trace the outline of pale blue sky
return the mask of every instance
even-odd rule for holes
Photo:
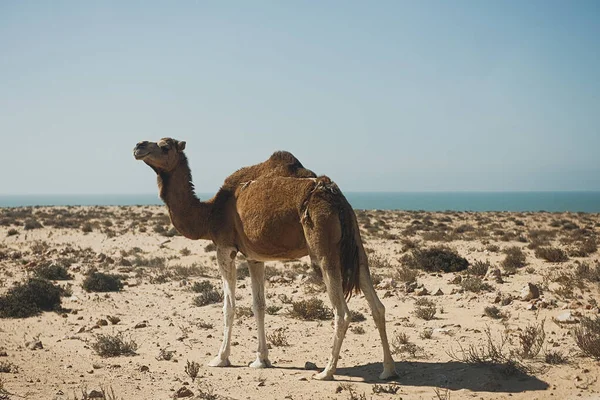
[[[335,179],[344,191],[423,191],[600,190],[600,1],[329,1],[215,2],[193,1],[4,1],[0,2],[0,133],[4,147],[0,162],[3,171],[0,194],[97,193],[151,193],[156,190],[154,172],[131,156],[135,142],[169,136],[185,140],[198,192],[214,192],[226,176],[239,167],[264,160],[276,149],[291,150],[308,168]]]

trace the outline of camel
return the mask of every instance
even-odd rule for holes
[[[355,214],[337,185],[325,176],[318,177],[311,171],[306,169],[291,153],[277,152],[263,163],[240,169],[225,180],[224,184],[214,197],[202,202],[196,197],[187,158],[184,152],[186,142],[164,137],[157,142],[139,142],[134,149],[134,157],[145,162],[156,172],[160,196],[167,206],[173,226],[186,238],[211,240],[216,246],[218,264],[222,278],[224,297],[224,336],[218,355],[207,365],[215,367],[225,367],[231,365],[229,360],[235,307],[236,268],[235,259],[238,252],[246,256],[249,267],[253,300],[253,309],[257,325],[258,347],[255,361],[248,365],[254,368],[271,367],[264,328],[265,308],[264,261],[297,259],[309,255],[313,266],[320,268],[335,315],[333,344],[330,357],[324,370],[314,376],[315,379],[330,380],[334,377],[342,343],[350,322],[347,301],[353,294],[362,291],[370,307],[383,346],[383,370],[379,379],[387,379],[397,376],[387,337],[385,323],[385,309],[374,290]]]

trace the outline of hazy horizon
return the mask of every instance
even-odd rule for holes
[[[331,177],[346,192],[517,192],[600,191],[600,23],[600,3],[593,1],[478,2],[470,1],[284,3],[267,1],[222,3],[149,1],[143,2],[0,2],[0,131],[6,147],[0,162],[4,172],[0,195],[156,194],[155,172],[131,156],[135,142],[169,136],[185,141],[197,192],[214,194],[227,175],[239,168],[265,160],[275,150],[289,150],[308,168]]]

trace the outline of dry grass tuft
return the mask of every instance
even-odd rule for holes
[[[199,307],[221,302],[223,299],[223,294],[214,287],[210,281],[206,280],[200,282],[196,282],[192,285],[191,290],[196,293],[200,294],[193,299],[193,304]]]
[[[289,343],[287,337],[286,330],[287,332],[287,327],[283,327],[277,329],[271,333],[267,335],[267,339],[273,346],[280,347],[284,347],[289,346]]]
[[[520,247],[516,246],[505,248],[504,252],[506,255],[505,259],[501,263],[501,265],[508,274],[512,274],[516,273],[517,269],[524,267],[526,264],[526,256]]]
[[[413,314],[417,317],[421,319],[428,320],[432,320],[435,316],[437,310],[435,302],[424,298],[421,298],[415,301],[415,308]]]
[[[91,344],[92,349],[96,351],[101,357],[107,357],[128,356],[135,355],[139,344],[132,340],[125,340],[120,332],[116,335],[104,334],[98,334],[96,337],[96,342]]]
[[[190,362],[189,360],[186,360],[185,372],[192,380],[192,382],[194,382],[198,375],[200,368],[200,364],[194,361]]]
[[[585,355],[600,360],[600,316],[596,316],[595,319],[588,317],[582,317],[581,320],[580,326],[573,329],[573,333],[576,343]]]
[[[290,311],[290,315],[295,318],[306,320],[328,320],[333,318],[333,311],[329,308],[324,305],[323,301],[317,298],[310,298],[310,299],[292,302],[292,310]]]
[[[545,338],[544,324],[545,320],[543,320],[538,324],[529,325],[518,335],[520,347],[516,354],[525,359],[530,359],[535,357],[538,355],[542,348]]]
[[[564,262],[568,260],[568,256],[562,249],[554,247],[538,247],[535,251],[535,257],[543,259],[549,262]]]

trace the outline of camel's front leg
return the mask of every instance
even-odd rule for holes
[[[249,365],[250,367],[257,368],[264,368],[271,367],[271,364],[268,358],[268,351],[264,328],[265,310],[264,275],[264,262],[252,261],[248,261],[252,287],[253,303],[253,311],[255,315],[257,325],[258,339],[257,359]]]
[[[208,365],[215,367],[225,367],[231,365],[229,360],[232,330],[235,312],[235,292],[236,274],[235,259],[237,252],[234,248],[217,248],[217,259],[222,277],[224,297],[224,304],[223,308],[224,318],[224,335],[222,344],[218,354]]]

